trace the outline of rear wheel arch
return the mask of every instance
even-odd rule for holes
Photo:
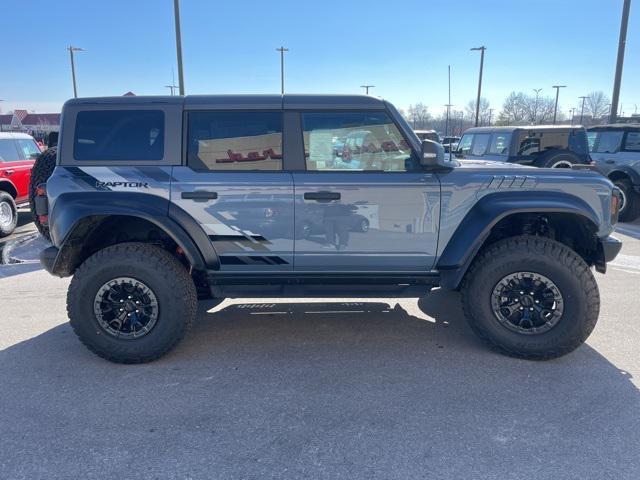
[[[62,243],[54,267],[57,274],[64,276],[71,275],[88,258],[96,252],[116,244],[136,242],[160,246],[181,260],[188,270],[205,270],[206,266],[197,245],[190,238],[176,223],[167,218],[161,220],[142,216],[133,213],[128,215],[118,214],[103,214],[86,216],[78,219],[69,230]]]

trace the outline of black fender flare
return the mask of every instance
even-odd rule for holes
[[[181,248],[194,270],[218,269],[220,265],[219,259],[208,237],[200,225],[183,210],[170,203],[168,199],[153,195],[129,192],[83,192],[66,192],[57,198],[49,215],[52,239],[59,249],[53,268],[57,275],[64,276],[72,274],[76,266],[68,258],[69,254],[68,250],[74,242],[81,241],[81,236],[89,232],[83,231],[83,221],[91,217],[121,216],[139,218],[149,221],[167,234]]]
[[[498,192],[486,195],[477,202],[469,211],[457,228],[443,251],[436,265],[436,269],[440,272],[441,279],[440,283],[443,288],[457,289],[470,265],[492,230],[497,223],[508,216],[520,213],[568,213],[578,215],[588,220],[596,226],[600,223],[598,216],[590,206],[582,199],[573,195],[559,192],[525,191],[515,192]]]

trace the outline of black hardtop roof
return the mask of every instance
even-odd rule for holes
[[[589,131],[618,130],[623,130],[640,131],[640,123],[616,123],[614,124],[610,124],[593,126],[588,128]]]
[[[523,126],[496,126],[474,127],[467,129],[464,133],[482,133],[505,132],[512,132],[524,130],[546,131],[567,130],[585,128],[580,125],[525,125]]]
[[[326,109],[350,109],[354,108],[363,109],[385,109],[385,101],[379,98],[365,95],[309,94],[287,94],[283,95],[261,94],[221,94],[219,95],[155,96],[138,96],[94,97],[71,99],[67,101],[65,105],[123,105],[127,106],[157,104],[184,105],[184,109],[201,109],[206,108],[229,109],[305,109],[309,108]]]

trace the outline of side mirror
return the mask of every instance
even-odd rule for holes
[[[423,140],[421,148],[421,152],[420,165],[427,167],[440,166],[444,165],[445,161],[444,149],[443,146],[435,142],[428,140]]]

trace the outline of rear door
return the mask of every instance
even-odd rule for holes
[[[298,237],[295,246],[295,270],[300,271],[321,271],[354,272],[379,271],[399,272],[403,271],[424,272],[432,268],[436,253],[440,203],[440,185],[436,175],[421,170],[416,153],[386,111],[355,111],[300,111],[303,147],[298,155],[305,158],[301,163],[306,170],[294,172],[295,196],[295,226]]]
[[[222,271],[245,272],[289,271],[293,269],[293,239],[294,235],[293,194],[292,174],[283,170],[283,140],[282,109],[270,110],[220,110],[214,109],[192,110],[185,113],[185,138],[186,164],[173,169],[171,201],[199,222],[220,258]]]
[[[624,164],[623,158],[620,154],[624,134],[624,130],[604,130],[598,132],[592,140],[591,157],[605,174]]]

